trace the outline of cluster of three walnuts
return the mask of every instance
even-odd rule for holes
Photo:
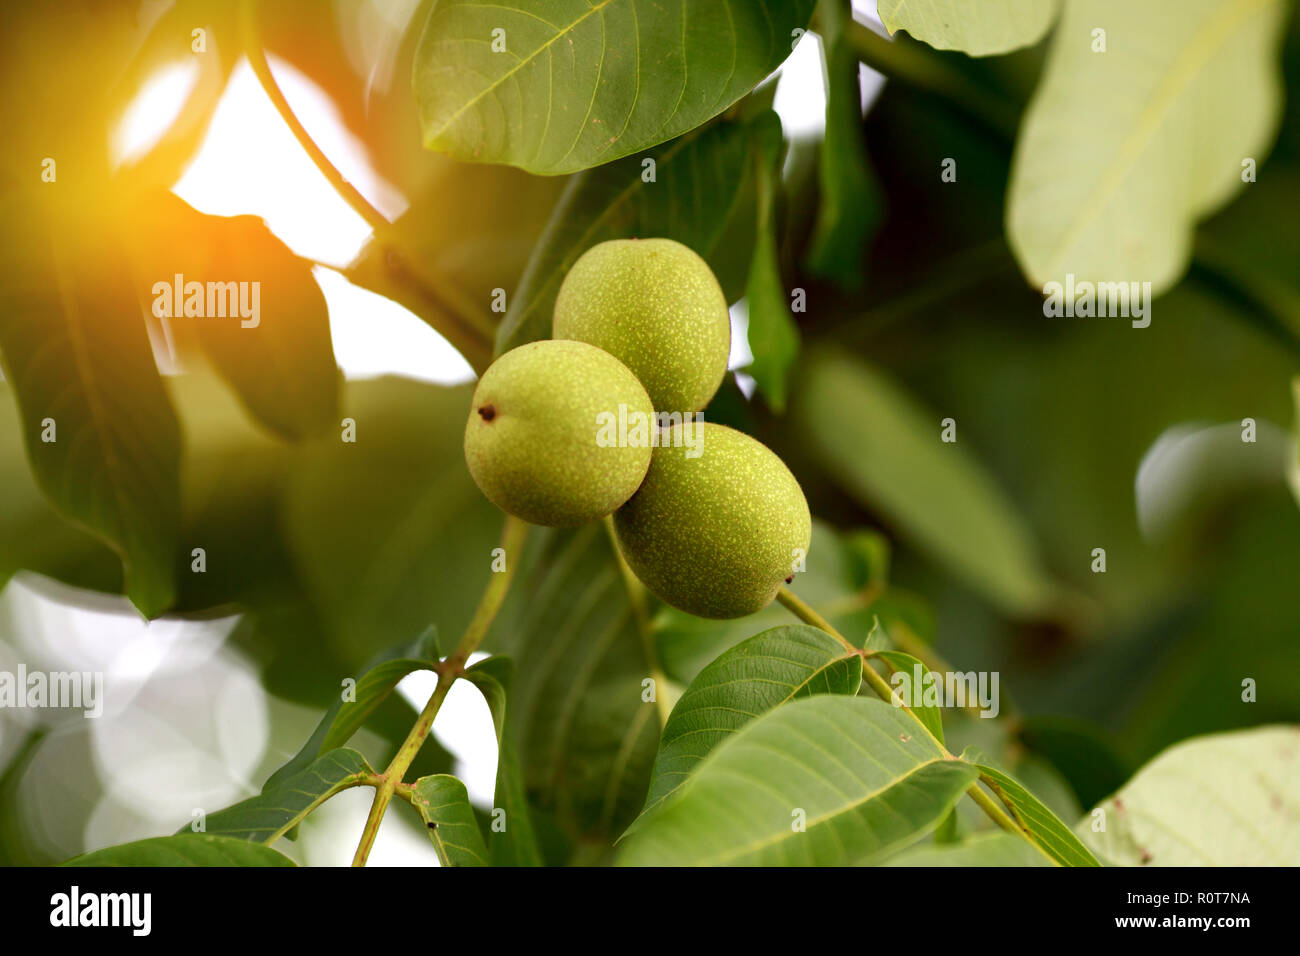
[[[748,435],[693,415],[709,403],[726,373],[731,335],[726,300],[709,266],[688,247],[667,239],[613,240],[590,248],[570,269],[556,298],[552,339],[524,345],[501,356],[479,379],[463,443],[469,470],[483,493],[501,509],[534,524],[568,528],[612,514],[618,545],[629,566],[653,594],[672,605],[705,618],[734,618],[765,608],[806,553],[812,529],[809,509],[799,484],[779,457]]]

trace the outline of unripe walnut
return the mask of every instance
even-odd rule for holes
[[[619,416],[621,404],[627,417],[651,416],[651,401],[638,380],[618,359],[591,345],[574,341],[540,341],[521,346],[499,357],[483,375],[476,388],[465,433],[464,450],[469,471],[484,494],[498,507],[531,523],[559,527],[574,526],[609,515],[633,494],[645,476],[650,460],[650,446],[600,440],[602,416]]]
[[[587,250],[570,269],[557,295],[553,323],[554,338],[584,341],[604,349],[623,361],[643,383],[656,410],[682,413],[702,410],[713,397],[726,373],[730,347],[730,324],[726,299],[708,264],[688,247],[671,239],[609,240]]]
[[[677,608],[708,619],[746,616],[767,606],[808,549],[811,535],[811,519],[807,502],[796,479],[777,455],[749,435],[718,424],[676,425],[662,433],[645,480],[635,495],[613,515],[619,546],[630,567],[652,593]],[[699,428],[700,457],[686,455],[690,428]]]

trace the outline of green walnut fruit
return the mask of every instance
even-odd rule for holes
[[[609,425],[620,420],[649,421],[653,411],[646,390],[624,364],[599,348],[577,341],[538,341],[517,348],[499,357],[484,373],[476,388],[463,442],[468,469],[485,496],[503,510],[534,524],[561,527],[575,526],[611,514],[635,492],[650,466],[650,442],[619,441],[620,430]]]
[[[730,326],[726,299],[708,264],[688,247],[670,239],[610,240],[588,249],[571,267],[558,293],[553,318],[553,337],[583,341],[604,349],[622,360],[644,384],[656,410],[682,413],[702,410],[711,400],[726,373],[730,347]]]
[[[673,606],[705,618],[733,618],[750,614],[767,606],[806,554],[811,535],[811,517],[800,485],[779,457],[758,441],[731,428],[710,422],[675,426],[662,432],[647,477],[635,495],[613,515],[618,541],[627,563],[652,593]],[[692,431],[698,439],[699,457],[690,457]]]

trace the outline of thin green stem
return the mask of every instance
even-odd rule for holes
[[[860,653],[860,649],[854,645],[809,605],[783,585],[778,589],[777,600],[793,613],[797,617],[807,623],[822,630],[838,640],[847,650],[853,653]]]
[[[383,277],[393,288],[384,290],[410,307],[464,355],[474,369],[481,373],[491,361],[495,334],[494,326],[482,313],[462,300],[458,303],[451,301],[448,294],[416,269],[398,241],[391,224],[334,165],[314,140],[293,111],[272,72],[262,44],[255,0],[243,0],[241,7],[241,25],[245,55],[264,92],[309,158],[340,196],[373,229],[376,248],[373,257],[384,273]]]
[[[244,43],[244,52],[264,91],[301,146],[317,167],[348,205],[378,233],[388,228],[389,222],[341,173],[318,146],[294,113],[272,73],[261,41],[257,15],[257,6],[254,0],[243,0],[241,7],[241,21]]]
[[[1013,820],[998,802],[995,801],[976,783],[967,792],[972,799],[985,813],[1004,830],[1018,835],[1029,842],[1042,851],[1041,847],[1034,838],[1030,835]],[[991,783],[986,775],[981,774],[980,779],[986,782]]]
[[[862,24],[851,20],[847,25],[845,34],[862,63],[887,77],[943,99],[994,132],[1006,143],[1014,139],[1017,126],[1017,112],[1013,106],[984,90],[923,45],[909,40],[890,40]]]
[[[510,586],[516,567],[521,559],[523,550],[530,528],[528,523],[512,515],[506,515],[500,545],[506,558],[506,564],[504,570],[492,574],[478,606],[460,641],[446,663],[458,671],[477,648],[497,614]]]
[[[672,704],[667,695],[668,679],[660,664],[653,629],[650,622],[645,588],[627,563],[618,545],[612,517],[607,515],[602,521],[624,585],[643,646],[651,677],[655,683],[655,700],[661,728],[665,725],[671,712]]]
[[[410,789],[403,780],[430,731],[437,714],[451,687],[463,675],[465,664],[483,639],[501,607],[519,562],[530,525],[511,515],[506,515],[500,545],[506,557],[505,569],[492,574],[471,620],[452,654],[440,663],[435,690],[384,773],[377,778],[376,793],[352,865],[364,866],[372,848],[385,812],[394,795],[411,803]]]
[[[1015,822],[976,782],[966,792],[986,815],[1002,829],[1015,833],[1047,855],[1035,839]],[[777,599],[800,619],[823,630],[841,642],[848,649],[861,654],[861,651],[812,608],[783,586],[778,592]],[[863,654],[862,669],[864,678],[873,691],[884,701],[893,702],[894,696],[889,684],[870,664]],[[901,706],[949,759],[958,759],[929,729],[910,707],[905,704]]]
[[[364,866],[375,841],[380,824],[397,787],[427,737],[437,713],[451,686],[458,677],[450,670],[445,670],[440,674],[435,690],[382,777],[374,798],[352,865],[356,867]]]

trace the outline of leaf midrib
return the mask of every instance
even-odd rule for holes
[[[1172,105],[1190,84],[1217,48],[1224,46],[1250,16],[1277,0],[1253,0],[1248,4],[1232,0],[1225,0],[1216,15],[1206,22],[1179,55],[1140,114],[1138,122],[1115,154],[1117,159],[1081,206],[1083,213],[1062,236],[1056,251],[1040,277],[1046,279],[1057,274],[1062,267],[1070,249],[1086,229],[1090,228],[1110,202],[1166,117]]]
[[[951,761],[949,757],[937,755],[915,765],[906,772],[858,799],[822,814],[806,823],[805,833],[781,830],[757,842],[733,850],[721,856],[702,861],[705,865],[723,865],[732,860],[761,851],[767,847],[779,844],[792,836],[805,836],[806,832],[829,821],[854,812],[887,791],[903,784],[910,778],[931,766]]]
[[[580,24],[617,0],[600,0],[575,20],[558,30],[552,38],[522,59],[461,106],[438,128],[426,136],[426,143],[434,142],[456,123],[464,113],[472,108],[484,97],[495,90],[543,52],[548,51],[553,44],[570,33]]]

